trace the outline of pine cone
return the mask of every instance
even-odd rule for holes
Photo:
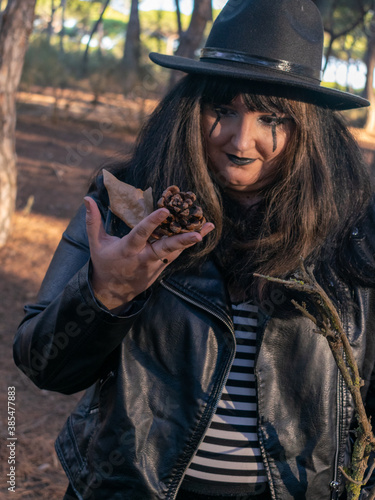
[[[155,231],[154,234],[156,237],[167,236],[171,236],[175,234],[184,233],[195,231],[199,232],[206,221],[201,207],[193,203],[196,201],[196,195],[192,192],[181,192],[178,187],[173,185],[167,188],[163,193],[157,204],[158,209],[165,207],[170,211],[170,215],[166,219]]]

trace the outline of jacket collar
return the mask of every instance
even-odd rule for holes
[[[223,313],[230,317],[231,315],[230,301],[223,277],[217,265],[212,259],[208,259],[198,267],[186,269],[185,271],[178,271],[164,280],[165,282],[175,288],[181,293],[191,298],[209,308],[216,310],[220,313]]]
[[[179,271],[168,277],[163,280],[165,283],[195,302],[200,302],[205,309],[210,309],[220,315],[224,315],[228,318],[232,318],[231,301],[221,271],[213,259],[208,259],[200,266],[196,268],[190,268],[185,271]],[[275,311],[276,306],[272,301],[268,300],[263,303],[257,304],[259,308],[259,326],[263,328]]]

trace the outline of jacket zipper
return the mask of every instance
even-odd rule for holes
[[[258,429],[258,436],[261,453],[267,476],[269,485],[270,493],[273,500],[277,500],[275,491],[274,486],[272,481],[272,477],[270,469],[268,462],[264,445],[263,437],[261,433],[259,427]]]
[[[184,300],[194,305],[207,312],[218,319],[226,325],[231,332],[234,343],[236,344],[234,328],[232,322],[224,315],[222,315],[202,303],[195,300],[189,296],[184,294],[168,283],[161,281],[160,284],[172,293]],[[228,362],[219,387],[216,394],[221,394],[223,390],[232,365],[235,355],[235,350],[233,350],[231,354],[229,362]],[[187,470],[194,457],[194,453],[188,463],[171,498],[171,500],[175,499],[184,477]],[[220,399],[216,397],[216,402],[211,413],[211,417],[207,421],[200,424],[202,426],[207,429],[215,413],[220,400]],[[203,431],[201,437],[195,449],[196,451],[204,438],[205,433]]]
[[[340,370],[338,368],[337,389],[337,395],[336,399],[337,409],[336,432],[336,450],[334,468],[334,477],[330,484],[332,492],[331,496],[331,500],[338,500],[339,496],[339,485],[340,487],[339,474],[340,474],[338,469],[339,463],[340,450],[341,434],[341,424],[343,408],[344,392],[344,381],[341,374]],[[339,312],[344,326],[344,331],[347,331],[347,325],[346,316],[344,316],[342,311],[340,308],[338,312]]]
[[[341,395],[342,381],[340,372],[338,369],[337,390],[337,396],[336,400],[337,408],[336,431],[336,448],[334,468],[334,477],[330,484],[332,492],[331,496],[331,500],[337,500],[338,498],[339,483],[338,480],[338,465],[340,449],[341,428],[340,424],[341,418],[340,410],[341,412]]]
[[[259,445],[260,449],[268,480],[270,492],[272,499],[276,500],[276,495],[274,487],[272,480],[272,477],[265,449],[263,436],[258,425],[258,433],[257,431],[259,441]],[[260,347],[263,340],[265,330],[270,319],[270,317],[268,317],[265,322],[263,326],[262,334],[257,342],[257,351],[255,360],[254,365],[254,373],[256,378],[257,390],[257,399],[259,398],[259,393],[260,393],[258,385],[257,364],[259,353]],[[258,413],[258,419],[259,417],[259,406],[257,400]]]

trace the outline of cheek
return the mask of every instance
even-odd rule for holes
[[[212,114],[203,114],[202,119],[202,128],[203,136],[207,146],[219,146],[225,142],[228,139],[225,137],[228,133],[227,127],[224,126],[220,117]]]
[[[271,132],[268,143],[268,148],[271,152],[270,154],[273,158],[277,156],[284,151],[289,141],[290,134],[284,130],[278,132],[273,129]]]
[[[280,136],[280,148],[282,152],[286,148],[290,141],[295,131],[295,129],[294,124],[289,124],[281,131]]]
[[[204,138],[206,142],[209,140],[210,136],[210,131],[211,131],[215,121],[214,117],[203,114],[202,119],[202,129]]]
[[[213,131],[212,130],[214,123],[210,121],[203,129],[203,133],[204,141],[208,155],[212,156],[219,151],[225,140],[222,133],[220,131],[220,124],[217,125]]]

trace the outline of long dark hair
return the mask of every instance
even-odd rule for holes
[[[370,196],[370,178],[359,148],[349,131],[341,115],[316,103],[305,102],[290,88],[279,86],[271,86],[232,79],[188,75],[179,82],[157,107],[139,135],[132,157],[127,164],[118,165],[113,171],[118,177],[142,189],[152,185],[156,200],[168,185],[175,184],[185,191],[190,190],[195,192],[207,218],[215,224],[216,230],[209,234],[202,243],[184,252],[174,265],[187,267],[212,252],[220,262],[227,280],[233,288],[246,292],[251,289],[253,272],[285,277],[298,267],[301,255],[305,260],[334,263],[336,255],[351,228],[362,214]],[[201,114],[204,104],[228,104],[241,93],[250,111],[283,112],[294,121],[294,130],[284,152],[277,157],[277,177],[262,193],[262,201],[256,208],[244,209],[227,197],[210,173],[201,126]]]

